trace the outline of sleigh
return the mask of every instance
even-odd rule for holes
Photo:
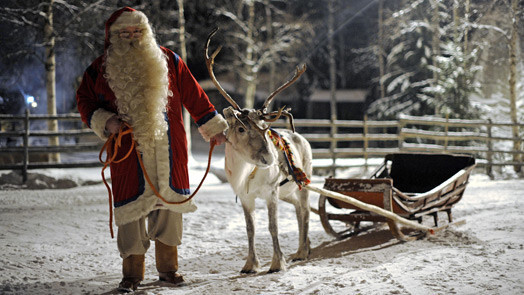
[[[462,155],[411,153],[386,154],[385,160],[369,179],[347,179],[327,178],[324,185],[324,189],[352,197],[364,203],[377,206],[406,219],[421,223],[425,217],[433,217],[435,230],[444,228],[453,222],[451,208],[461,200],[467,185],[470,174],[476,165],[474,157]],[[339,239],[357,234],[367,229],[373,228],[376,222],[387,222],[391,232],[398,240],[407,241],[416,239],[424,234],[405,234],[394,220],[372,212],[363,210],[353,205],[335,198],[320,195],[318,212],[322,224],[326,232]],[[447,214],[448,224],[439,227],[439,213]],[[373,222],[371,226],[363,227],[361,222]]]

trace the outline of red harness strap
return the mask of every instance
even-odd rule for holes
[[[99,160],[104,166],[101,173],[103,181],[108,191],[109,207],[109,225],[111,236],[114,239],[114,234],[112,226],[113,218],[113,214],[112,191],[105,178],[104,171],[111,163],[119,163],[128,158],[136,145],[133,135],[133,128],[127,123],[123,123],[118,134],[111,134],[103,146],[99,154]],[[140,152],[136,149],[136,153],[145,178],[155,195],[167,204],[182,204],[187,202],[194,197],[201,187],[210,169],[212,153],[216,144],[216,142],[212,140],[210,143],[210,149],[209,151],[207,168],[201,181],[195,191],[186,199],[182,201],[168,201],[160,194],[150,179],[144,165]],[[121,147],[122,137],[127,134],[131,134],[132,142],[131,147],[124,157],[118,160],[115,159],[117,154],[118,148]],[[106,160],[102,160],[102,154],[106,151]],[[111,143],[114,141],[112,153],[111,152]],[[127,127],[126,131],[123,127]],[[112,157],[109,157],[110,153]]]

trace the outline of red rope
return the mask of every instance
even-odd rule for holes
[[[111,134],[103,146],[100,152],[99,157],[100,162],[104,165],[101,172],[103,181],[108,191],[109,207],[109,225],[111,236],[114,239],[114,234],[112,226],[113,220],[113,214],[112,191],[105,178],[104,171],[111,163],[120,163],[129,157],[136,144],[133,135],[133,129],[128,123],[124,123],[121,127],[118,135]],[[188,202],[194,197],[201,187],[210,169],[212,153],[217,143],[213,140],[210,143],[210,148],[208,158],[207,168],[201,181],[195,191],[187,198],[181,201],[168,201],[161,195],[151,181],[143,163],[142,157],[139,151],[136,148],[136,153],[145,178],[151,188],[157,197],[167,204],[182,204]],[[127,134],[131,134],[132,142],[131,147],[124,157],[118,160],[115,160],[119,146],[121,148],[122,137]],[[102,154],[106,151],[106,161],[102,160]],[[111,144],[114,140],[113,153],[111,153]],[[128,129],[124,130],[125,126]],[[109,157],[110,153],[112,157]]]

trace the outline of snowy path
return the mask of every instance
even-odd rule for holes
[[[229,186],[211,178],[196,197],[199,210],[185,216],[183,245],[179,248],[180,271],[186,278],[188,285],[174,289],[156,282],[153,249],[148,252],[146,260],[146,281],[136,294],[442,294],[524,294],[524,180],[491,181],[482,175],[474,175],[463,200],[454,208],[454,219],[466,219],[466,225],[455,227],[423,240],[402,243],[394,239],[385,226],[342,241],[334,240],[324,232],[316,215],[312,213],[310,237],[313,248],[309,262],[290,263],[288,271],[273,274],[241,275],[239,271],[243,265],[247,250],[243,213]],[[56,190],[9,190],[0,192],[0,294],[111,294],[120,280],[121,264],[115,241],[110,238],[108,227],[108,208],[106,187],[98,185]],[[280,237],[283,251],[289,257],[298,245],[294,209],[288,204],[280,203]],[[257,226],[257,246],[264,271],[268,269],[272,253],[268,231],[265,205],[258,201]],[[317,195],[312,195],[311,202],[316,207]],[[87,169],[81,173],[100,173]],[[201,171],[193,171],[197,180]]]

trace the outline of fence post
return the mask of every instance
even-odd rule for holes
[[[522,163],[522,156],[521,152],[522,148],[522,139],[521,137],[517,137],[514,142],[514,152],[513,161],[517,163]],[[522,167],[521,165],[515,165],[514,167],[514,171],[522,175],[523,174]],[[517,132],[515,133],[518,135],[520,134],[519,129],[519,125],[515,124],[517,126],[513,127],[516,128]]]
[[[487,152],[486,159],[487,157],[486,174],[491,178],[489,179],[494,179],[493,173],[492,170],[493,157],[492,136],[492,120],[488,118],[487,131],[487,137],[488,135],[487,144]]]
[[[28,146],[29,146],[28,142],[30,125],[29,122],[29,113],[30,113],[28,108],[27,107],[25,111],[24,126],[23,147],[24,147],[23,162],[22,174],[23,182],[24,184],[27,180],[27,171],[29,159]]]
[[[445,131],[444,148],[444,151],[447,151],[448,143],[448,139],[449,123],[449,113],[446,113],[446,116]]]
[[[336,119],[332,117],[331,120],[330,133],[331,139],[330,148],[330,152],[332,160],[332,164],[331,171],[333,177],[337,176],[336,175],[336,152],[337,142],[335,138],[337,133],[337,129],[335,121]]]
[[[363,150],[364,154],[365,164],[364,164],[366,171],[368,168],[368,144],[369,146],[368,139],[368,127],[367,122],[368,118],[367,115],[364,115],[363,127],[364,145]]]
[[[403,147],[403,143],[404,139],[403,137],[402,130],[404,126],[403,118],[401,117],[399,117],[398,124],[398,146],[399,152],[402,151]]]

